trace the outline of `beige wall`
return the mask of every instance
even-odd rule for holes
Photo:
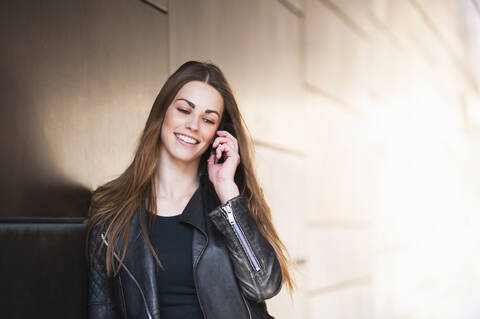
[[[306,104],[317,127],[309,133],[309,140],[318,142],[315,151],[309,152],[310,167],[315,167],[315,187],[311,187],[313,203],[309,207],[308,232],[314,244],[308,257],[308,290],[307,307],[309,318],[474,318],[480,315],[477,264],[475,249],[479,236],[473,231],[478,218],[475,213],[479,206],[478,170],[475,164],[479,158],[478,120],[468,114],[478,112],[478,58],[478,37],[480,29],[480,14],[471,1],[330,1],[306,0],[304,4],[306,32]]]

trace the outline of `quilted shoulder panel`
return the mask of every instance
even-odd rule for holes
[[[90,258],[88,266],[88,308],[89,318],[119,318],[116,309],[115,301],[113,295],[113,277],[107,277],[105,262],[105,254],[106,250],[104,245],[100,253],[97,253],[97,249],[101,243],[100,230],[96,227],[94,227],[91,232],[89,238],[89,249],[88,253]]]

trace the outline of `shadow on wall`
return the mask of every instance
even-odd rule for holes
[[[36,116],[35,103],[32,99],[29,90],[32,84],[16,78],[16,70],[15,65],[0,65],[0,95],[1,99],[0,110],[0,129],[1,143],[0,176],[1,180],[0,193],[1,217],[82,217],[87,215],[90,192],[87,188],[67,181],[64,177],[60,176],[53,162],[49,159],[48,148],[44,147],[45,142],[42,137],[42,119]]]
[[[57,95],[63,88],[74,87],[77,81],[66,72],[65,66],[76,63],[75,53],[85,40],[85,29],[79,22],[85,14],[85,4],[72,2],[50,1],[46,3],[33,3],[29,1],[0,2],[0,36],[4,44],[0,53],[0,132],[1,139],[0,185],[0,217],[83,217],[87,214],[90,191],[84,187],[71,182],[58,171],[57,164],[50,158],[45,135],[46,120],[55,116],[55,112],[48,114],[43,108],[52,106],[57,109],[66,106],[61,104],[51,105],[45,102],[45,94]]]
[[[0,51],[0,127],[1,144],[0,181],[0,217],[86,217],[91,192],[85,185],[92,179],[90,167],[97,164],[95,151],[101,148],[101,144],[95,144],[97,126],[108,127],[102,132],[115,133],[117,127],[108,125],[113,121],[109,114],[115,108],[124,103],[118,93],[125,89],[135,87],[136,102],[151,92],[157,80],[166,74],[168,62],[167,48],[161,40],[167,39],[167,17],[160,8],[148,5],[143,1],[120,0],[88,1],[63,0],[39,1],[18,0],[14,1],[0,1],[0,36],[3,45]],[[167,1],[154,1],[161,5]],[[96,166],[97,171],[106,168]],[[79,176],[84,179],[80,185]]]

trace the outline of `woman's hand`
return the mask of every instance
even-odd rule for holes
[[[238,151],[238,144],[236,138],[227,131],[223,130],[220,130],[215,133],[219,136],[215,138],[211,148],[216,148],[216,152],[209,157],[208,162],[208,172],[209,178],[215,188],[217,194],[222,204],[226,204],[226,201],[239,195],[239,191],[237,186],[234,181],[235,172],[240,162],[240,157]],[[213,159],[217,156],[217,160],[221,158],[223,152],[225,152],[226,158],[224,162],[215,164]]]

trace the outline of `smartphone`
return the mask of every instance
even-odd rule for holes
[[[222,121],[219,126],[218,130],[226,130],[236,138],[236,135],[234,130],[232,122]],[[223,163],[226,159],[226,153],[222,151],[222,155],[220,159],[216,159],[218,158],[215,156],[214,157],[214,162],[215,164],[219,164]],[[215,155],[216,153],[216,148],[212,148],[212,149],[211,153]],[[216,137],[217,137],[216,133],[215,136]]]

